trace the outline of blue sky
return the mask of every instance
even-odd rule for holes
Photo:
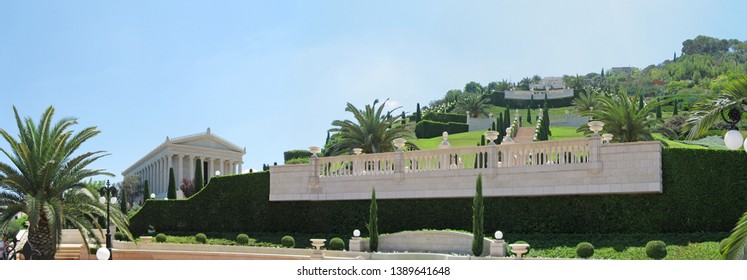
[[[323,144],[332,120],[351,118],[343,109],[348,101],[359,107],[383,98],[411,113],[418,101],[423,105],[472,80],[482,83],[540,75],[585,74],[616,66],[642,67],[661,62],[680,52],[682,41],[702,34],[719,38],[747,40],[744,1],[511,1],[264,1],[1,1],[0,6],[0,127],[17,134],[11,106],[16,105],[21,115],[37,119],[49,104],[56,107],[56,117],[74,116],[79,118],[78,130],[88,126],[98,126],[102,133],[81,147],[80,151],[105,150],[112,154],[96,162],[94,167],[106,169],[121,178],[121,172],[167,138],[202,132],[209,126],[212,132],[247,149],[244,168],[260,169],[263,163],[282,162],[282,151]]]

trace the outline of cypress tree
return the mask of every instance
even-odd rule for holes
[[[484,134],[480,136],[482,137],[481,138],[480,142],[478,146],[485,146],[486,144],[486,139]]]
[[[502,132],[501,130],[501,133],[505,133],[505,129],[506,129],[511,126],[510,109],[507,105],[505,112],[504,113],[504,127]]]
[[[502,142],[503,137],[502,137],[505,133],[505,127],[503,127],[504,122],[503,121],[503,115],[501,114],[499,114],[496,124],[496,131],[500,132],[499,133],[499,136],[495,141],[496,144],[501,144]]]
[[[677,100],[674,100],[673,107],[674,105],[673,110],[673,116],[678,114],[678,105]]]
[[[545,103],[545,109],[543,110],[543,114],[542,119],[543,117],[542,124],[542,128],[544,128],[545,138],[547,138],[543,140],[549,140],[549,136],[551,136],[550,125],[549,110],[547,107],[547,103]]]
[[[419,103],[417,103],[416,110],[415,119],[415,123],[419,122],[421,120],[422,114],[421,109]]]
[[[143,201],[144,201],[150,198],[150,197],[149,181],[145,179],[144,183]]]
[[[204,185],[202,171],[202,163],[201,159],[196,159],[195,161],[194,182],[193,181],[194,187],[194,194],[198,193],[203,187]]]
[[[473,216],[472,218],[473,226],[472,230],[473,234],[472,251],[474,256],[481,256],[483,252],[484,234],[484,229],[483,225],[484,219],[484,210],[482,190],[482,183],[481,174],[479,174],[476,183],[476,191],[473,200],[472,211],[473,209]]]
[[[378,212],[375,193],[375,189],[376,188],[372,189],[372,194],[370,207],[369,218],[369,223],[367,227],[369,231],[369,239],[370,251],[374,252],[378,251],[378,243],[379,239],[378,228]]]
[[[642,110],[643,110],[644,104],[644,100],[643,95],[639,95],[639,108],[637,109]]]
[[[330,140],[330,133],[331,132],[327,131],[327,134],[325,142],[325,146],[327,146]]]
[[[406,118],[404,110],[401,115],[401,124],[404,125],[406,124]]]
[[[497,131],[496,122],[497,121],[493,121],[491,125],[491,130],[493,131]],[[500,119],[500,116],[499,117]]]
[[[528,106],[527,109],[527,123],[531,124],[532,123],[531,120],[531,113],[530,106]]]
[[[600,76],[603,78],[605,77],[605,73],[604,68],[602,68]]]
[[[122,213],[127,214],[127,193],[126,188],[121,188],[121,194],[120,209]]]
[[[167,194],[167,198],[170,199],[176,199],[176,185],[174,172],[173,167],[169,169],[169,180]]]
[[[662,114],[661,107],[660,105],[657,105],[656,112],[656,117],[657,119],[661,119],[662,118]]]
[[[676,62],[677,59],[676,50],[673,55],[673,62]]]

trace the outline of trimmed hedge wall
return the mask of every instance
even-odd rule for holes
[[[451,122],[456,123],[466,123],[467,121],[467,117],[466,115],[447,113],[427,113],[423,118],[423,120],[428,120],[436,122],[447,123]]]
[[[284,162],[288,163],[287,162],[293,159],[300,158],[308,158],[312,155],[310,151],[306,150],[288,150],[290,151],[286,151],[283,153],[284,157]]]
[[[464,123],[459,123],[451,122],[447,123],[430,121],[431,120],[423,120],[416,124],[415,132],[417,138],[430,138],[434,137],[441,136],[444,131],[446,131],[450,134],[468,132],[469,128],[468,124]]]
[[[508,105],[511,108],[520,108],[524,109],[531,104],[533,109],[537,109],[537,106],[542,106],[544,103],[544,97],[539,99],[530,100],[508,99],[505,98],[505,93],[501,91],[502,92],[494,92],[488,95],[490,98],[490,104],[498,106],[504,107]],[[548,108],[554,108],[572,106],[572,102],[574,98],[578,96],[579,90],[574,90],[574,97],[563,98],[557,99],[548,99]]]
[[[742,152],[718,150],[663,149],[663,164],[664,194],[527,197],[484,197],[485,212],[484,219],[486,233],[500,229],[505,232],[544,233],[635,233],[698,232],[709,231],[722,232],[731,230],[738,219],[747,209],[747,174],[742,168],[747,165],[747,158]],[[321,201],[269,202],[269,172],[215,177],[204,190],[191,198],[180,200],[148,200],[139,212],[131,218],[130,229],[136,236],[146,232],[150,224],[160,231],[183,231],[278,232],[321,233],[344,232],[360,229],[365,232],[365,224],[368,220],[369,200],[349,201]],[[471,226],[471,198],[441,199],[379,200],[379,231],[383,233],[423,229],[450,229],[469,230]],[[463,184],[474,185],[473,180]]]

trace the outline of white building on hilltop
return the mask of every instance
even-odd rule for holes
[[[222,175],[240,174],[242,172],[243,156],[246,152],[246,148],[242,148],[212,133],[209,127],[206,132],[170,139],[169,137],[160,145],[122,172],[122,176],[138,175],[142,184],[145,180],[149,181],[150,192],[156,194],[156,198],[166,198],[169,179],[169,168],[173,167],[177,188],[177,193],[181,194],[179,186],[183,178],[193,180],[195,168],[196,159],[201,159],[203,177],[206,183],[217,171]]]

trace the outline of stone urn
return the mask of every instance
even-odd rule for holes
[[[525,254],[528,252],[529,244],[510,244],[509,247],[511,248],[511,252],[518,256],[516,257],[519,259],[520,259],[524,256],[522,255]]]

